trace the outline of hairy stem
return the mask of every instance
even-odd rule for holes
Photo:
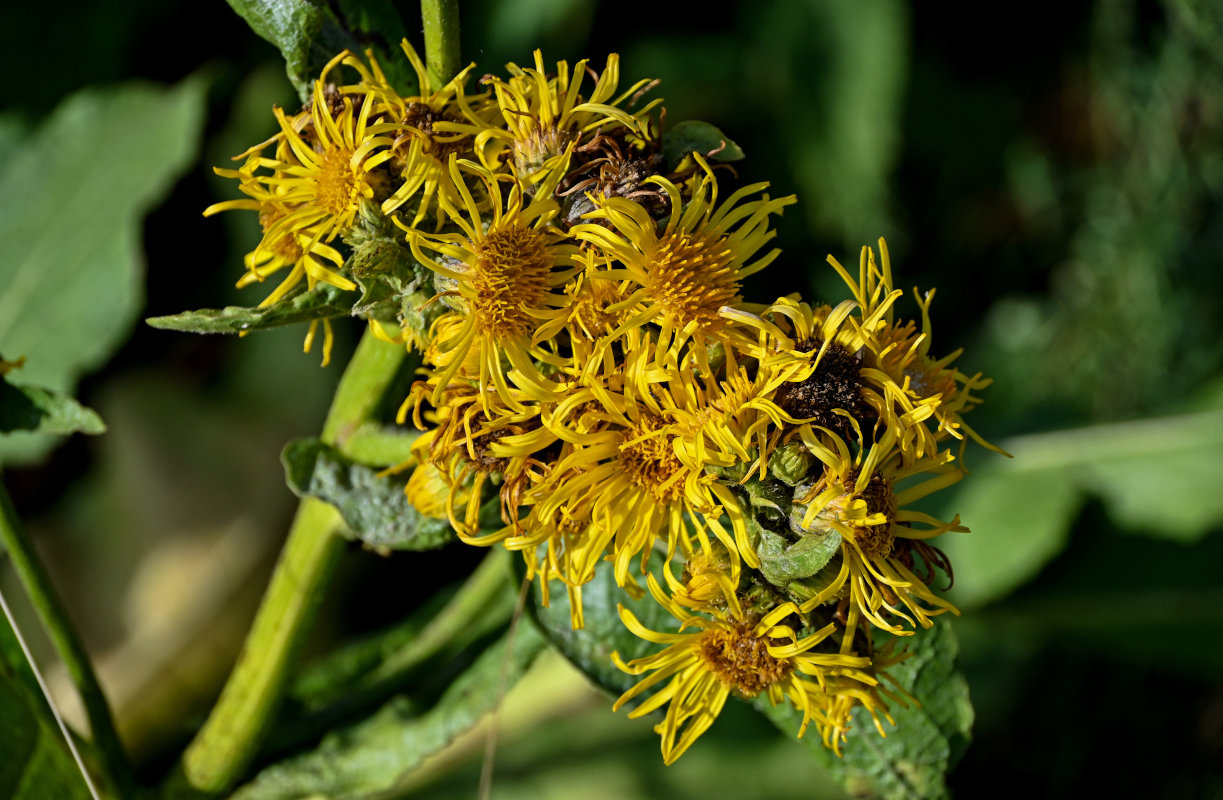
[[[432,88],[436,91],[457,74],[460,69],[460,54],[458,0],[422,0],[422,19],[425,39],[426,65]]]
[[[20,522],[6,490],[0,484],[0,539],[24,588],[80,696],[91,730],[93,742],[104,763],[110,785],[118,797],[129,797],[135,785],[130,765],[114,723],[110,708],[94,672],[87,652],[70,619],[67,612]]]
[[[213,711],[183,756],[182,769],[191,788],[208,793],[221,793],[233,786],[253,759],[282,698],[287,675],[307,636],[329,580],[344,549],[344,539],[336,532],[343,523],[334,507],[315,499],[303,499],[239,659]],[[372,413],[406,354],[405,348],[380,342],[367,332],[341,379],[322,432],[323,442],[339,445]]]

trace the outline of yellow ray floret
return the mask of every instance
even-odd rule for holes
[[[664,762],[671,765],[712,725],[731,694],[748,699],[763,695],[773,704],[788,702],[804,713],[798,736],[814,723],[826,746],[837,750],[848,729],[850,711],[859,704],[867,709],[879,726],[878,714],[888,715],[868,658],[818,650],[836,631],[833,623],[800,639],[793,626],[800,612],[793,603],[784,603],[765,614],[741,616],[733,611],[714,611],[705,616],[693,614],[667,597],[651,574],[648,581],[651,595],[682,623],[677,633],[656,632],[643,626],[632,612],[620,606],[621,621],[639,638],[668,646],[656,655],[625,662],[615,652],[612,658],[623,672],[647,676],[621,696],[612,708],[616,709],[652,689],[661,687],[629,713],[635,718],[665,707],[664,719],[657,725]]]
[[[442,390],[453,380],[468,380],[496,394],[513,410],[523,409],[510,384],[538,400],[554,400],[560,387],[543,375],[533,358],[548,358],[537,345],[564,325],[569,297],[560,290],[579,268],[572,263],[578,248],[564,240],[564,234],[548,225],[558,211],[554,200],[541,194],[527,203],[521,186],[514,182],[506,195],[497,177],[479,165],[451,158],[449,169],[463,199],[463,209],[450,206],[446,197],[439,198],[444,212],[460,232],[432,234],[408,227],[408,240],[416,259],[436,273],[444,290],[439,295],[461,314],[461,322],[444,328],[444,335],[434,341],[435,362],[441,368],[432,403],[440,403]],[[483,212],[462,180],[460,169],[473,176],[491,200],[491,211]],[[464,369],[473,353],[477,359],[475,369]]]

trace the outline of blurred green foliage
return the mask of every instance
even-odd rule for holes
[[[621,52],[625,78],[659,77],[671,120],[708,119],[744,149],[738,175],[800,198],[779,225],[783,258],[746,288],[753,300],[796,290],[835,302],[843,296],[823,254],[852,265],[860,246],[887,235],[899,286],[939,287],[933,310],[936,352],[964,346],[963,369],[996,377],[970,423],[1017,456],[1012,461],[969,447],[970,478],[946,505],[975,531],[949,544],[965,615],[954,624],[977,715],[972,744],[950,781],[961,797],[994,795],[1001,777],[1054,798],[1112,794],[1191,798],[1223,795],[1223,610],[1219,423],[1223,322],[1223,6],[1206,0],[1056,4],[940,5],[762,0],[711,16],[705,3],[670,3],[642,21],[617,4],[578,0],[467,0],[462,5],[465,56],[490,73],[542,46],[546,59],[590,57],[598,70],[606,52]],[[267,552],[290,504],[275,457],[286,439],[314,434],[338,370],[299,354],[302,330],[259,331],[245,338],[192,337],[140,327],[107,362],[134,317],[257,302],[265,292],[232,290],[257,226],[238,215],[204,221],[198,213],[224,196],[209,171],[275,128],[269,105],[296,103],[279,54],[224,6],[177,9],[107,2],[76,5],[57,49],[74,55],[50,62],[36,43],[31,7],[11,3],[0,12],[0,49],[22,73],[0,115],[0,179],[26,168],[29,180],[7,191],[0,227],[25,214],[74,233],[95,211],[127,215],[107,225],[127,238],[121,276],[81,283],[80,266],[47,285],[76,288],[120,333],[92,334],[54,389],[84,374],[80,398],[100,411],[111,431],[95,443],[73,438],[40,466],[7,470],[5,477],[32,530],[42,539],[95,648],[120,654],[143,630],[140,613],[117,611],[168,570],[170,541],[241,542],[248,554]],[[649,726],[611,715],[606,701],[500,745],[497,797],[694,797],[722,793],[777,799],[829,793],[802,749],[744,710],[730,711],[676,767],[663,770]],[[453,546],[437,554],[351,555],[317,648],[398,622],[471,563],[471,554]],[[37,159],[27,156],[60,100],[88,83],[116,85],[137,76],[179,85],[173,130],[150,121],[104,137],[67,136]],[[158,728],[120,701],[151,773],[188,733],[225,666],[155,676],[192,700]],[[143,155],[154,143],[174,151],[148,160],[171,166],[124,212],[105,189],[70,179],[118,144]],[[475,793],[476,756],[414,791],[441,797]],[[135,223],[187,161],[202,133],[206,151],[137,233]],[[210,607],[233,648],[245,612],[218,603]],[[231,572],[257,586],[259,569],[216,544]],[[158,662],[203,663],[163,636]],[[6,237],[0,286],[9,286],[22,259]],[[203,82],[179,83],[208,64],[207,117],[197,115]],[[233,539],[215,533],[238,520],[254,533]],[[140,303],[138,246],[148,267],[144,308]],[[355,333],[341,329],[335,360],[340,365]],[[13,359],[25,349],[0,336],[0,352]],[[50,189],[80,191],[80,208]],[[227,583],[191,585],[202,597]],[[172,581],[157,599],[187,593]],[[554,757],[562,745],[574,754],[565,766]],[[213,575],[197,560],[186,574]]]

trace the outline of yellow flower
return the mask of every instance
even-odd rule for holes
[[[557,210],[555,201],[543,194],[526,204],[521,186],[513,183],[506,198],[495,175],[472,162],[459,162],[452,155],[449,169],[463,199],[463,211],[451,206],[445,196],[438,199],[444,211],[461,232],[431,234],[412,228],[406,230],[415,258],[436,273],[448,289],[440,295],[463,314],[462,323],[449,325],[434,343],[440,373],[432,403],[439,404],[442,390],[454,380],[471,380],[484,389],[485,408],[490,391],[513,410],[523,409],[510,384],[537,400],[555,399],[559,387],[543,375],[531,357],[556,362],[538,346],[564,325],[569,298],[559,290],[579,268],[572,265],[578,249],[549,225]],[[492,199],[491,219],[483,213],[460,177],[460,167],[474,176]],[[472,353],[478,354],[477,370],[462,369]]]
[[[906,506],[960,480],[963,475],[949,451],[906,464],[901,452],[895,449],[891,432],[866,450],[860,449],[853,458],[840,437],[817,437],[807,425],[800,429],[803,442],[824,464],[822,477],[796,492],[795,501],[801,511],[801,527],[808,532],[836,531],[841,537],[839,563],[833,562],[835,573],[826,584],[810,589],[811,595],[803,604],[804,612],[836,599],[848,598],[848,630],[852,635],[860,620],[899,636],[912,634],[893,620],[898,618],[911,626],[931,627],[931,617],[949,611],[959,614],[951,603],[933,593],[928,584],[935,566],[945,566],[945,560],[931,564],[933,549],[923,543],[948,531],[967,532],[957,517],[947,523]],[[925,581],[914,574],[914,550],[925,559],[930,576]],[[914,485],[910,480],[920,475],[932,476]]]
[[[657,632],[644,627],[628,608],[620,607],[621,620],[639,638],[668,646],[657,654],[625,663],[616,652],[611,657],[621,670],[636,675],[650,674],[618,698],[614,710],[666,681],[665,685],[629,713],[633,719],[666,706],[664,718],[654,729],[660,734],[664,763],[673,764],[715,721],[730,694],[749,699],[764,694],[773,705],[787,701],[804,713],[799,737],[814,723],[826,746],[837,750],[848,729],[850,711],[860,704],[878,721],[878,713],[887,714],[869,658],[815,650],[836,632],[832,623],[800,639],[791,624],[802,617],[794,603],[785,603],[761,616],[714,610],[708,616],[694,615],[665,595],[652,575],[648,579],[651,595],[681,623],[678,633]]]
[[[586,60],[578,61],[571,74],[566,61],[557,62],[555,77],[548,77],[541,52],[534,52],[535,66],[524,69],[513,63],[507,64],[510,80],[493,77],[485,79],[491,84],[504,125],[478,124],[469,129],[476,133],[475,147],[486,167],[496,172],[504,158],[510,160],[515,175],[528,186],[534,186],[558,169],[573,147],[599,130],[624,129],[629,135],[648,136],[646,116],[658,100],[631,114],[620,107],[653,83],[648,80],[639,81],[617,96],[616,92],[619,82],[619,57],[611,53],[587,100],[581,93],[582,83],[588,69]]]
[[[251,198],[214,204],[204,211],[205,216],[235,208],[258,210],[265,233],[260,243],[246,259],[248,273],[238,285],[258,281],[287,266],[291,273],[264,302],[265,306],[280,299],[305,277],[310,288],[322,281],[350,291],[356,288],[353,282],[339,273],[344,259],[327,244],[353,227],[362,203],[374,200],[373,171],[390,157],[390,139],[370,134],[368,123],[374,105],[372,96],[366,94],[356,109],[352,97],[340,93],[327,81],[331,72],[341,64],[360,64],[347,50],[330,61],[314,84],[310,110],[290,118],[279,108],[273,109],[281,130],[271,139],[245,152],[246,162],[239,170],[216,169],[218,174],[239,179],[241,190]],[[272,157],[262,155],[268,144],[278,144]]]
[[[963,415],[982,401],[972,393],[992,383],[980,373],[970,377],[951,366],[963,351],[958,350],[942,358],[931,357],[932,328],[929,311],[935,290],[922,295],[914,288],[914,295],[921,311],[921,330],[912,321],[895,321],[892,300],[902,292],[894,289],[889,255],[885,240],[879,240],[879,261],[869,247],[862,247],[858,276],[856,280],[830,255],[828,260],[849,286],[862,310],[861,327],[868,332],[872,345],[868,372],[878,386],[888,390],[870,398],[871,404],[897,431],[899,448],[908,460],[935,455],[940,442],[950,436],[963,441],[965,433],[979,444],[995,452],[1004,452],[983,439],[963,421]]]
[[[463,204],[462,195],[449,168],[451,154],[464,158],[474,157],[472,123],[485,124],[496,111],[487,94],[468,97],[463,94],[463,87],[475,65],[471,64],[442,87],[434,89],[425,66],[406,38],[400,44],[418,78],[419,95],[403,98],[390,85],[376,61],[370,56],[371,71],[362,73],[363,81],[360,88],[378,99],[377,112],[385,120],[370,126],[371,134],[391,137],[389,168],[398,175],[401,183],[392,195],[381,203],[382,214],[390,215],[419,195],[411,225],[417,227],[441,197],[452,206]],[[440,229],[446,220],[442,214],[436,214],[436,229]]]
[[[795,202],[794,196],[772,199],[766,195],[744,203],[744,198],[765,190],[767,182],[742,187],[719,206],[717,180],[703,159],[696,157],[705,174],[685,205],[679,188],[664,178],[655,176],[646,181],[663,187],[670,199],[671,211],[662,230],[641,205],[624,198],[595,198],[596,210],[584,216],[607,224],[581,224],[572,229],[573,236],[593,248],[615,266],[605,276],[632,283],[633,291],[619,306],[639,308],[620,327],[616,333],[651,323],[662,326],[661,340],[674,355],[691,338],[698,365],[709,373],[706,340],[730,341],[749,348],[753,340],[744,338],[720,313],[723,308],[739,304],[741,280],[767,266],[780,252],[775,249],[752,261],[759,250],[775,235],[768,225],[770,215]]]
[[[445,390],[445,402],[435,414],[436,426],[421,437],[417,444],[428,446],[428,465],[438,470],[436,475],[426,472],[415,487],[409,482],[409,497],[422,513],[427,513],[422,505],[449,519],[460,539],[469,545],[486,546],[504,538],[509,532],[481,533],[479,514],[486,487],[498,485],[502,520],[508,525],[517,525],[518,511],[535,471],[547,467],[533,455],[555,441],[555,437],[539,424],[538,407],[533,407],[520,395],[516,398],[528,409],[519,412],[502,405],[494,396],[491,413],[486,404],[490,402],[474,387],[457,383]],[[401,422],[409,404],[415,403],[417,425],[423,427],[419,406],[432,388],[428,382],[417,382],[400,412]],[[420,493],[420,505],[413,496],[414,490]],[[444,496],[439,490],[439,486],[447,487]]]

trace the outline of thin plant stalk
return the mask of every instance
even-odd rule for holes
[[[98,681],[88,654],[62,602],[20,522],[6,490],[0,484],[0,540],[7,551],[16,573],[32,603],[58,655],[80,696],[91,731],[93,743],[102,760],[110,784],[121,798],[130,796],[135,784],[130,764],[115,726],[109,705]]]

